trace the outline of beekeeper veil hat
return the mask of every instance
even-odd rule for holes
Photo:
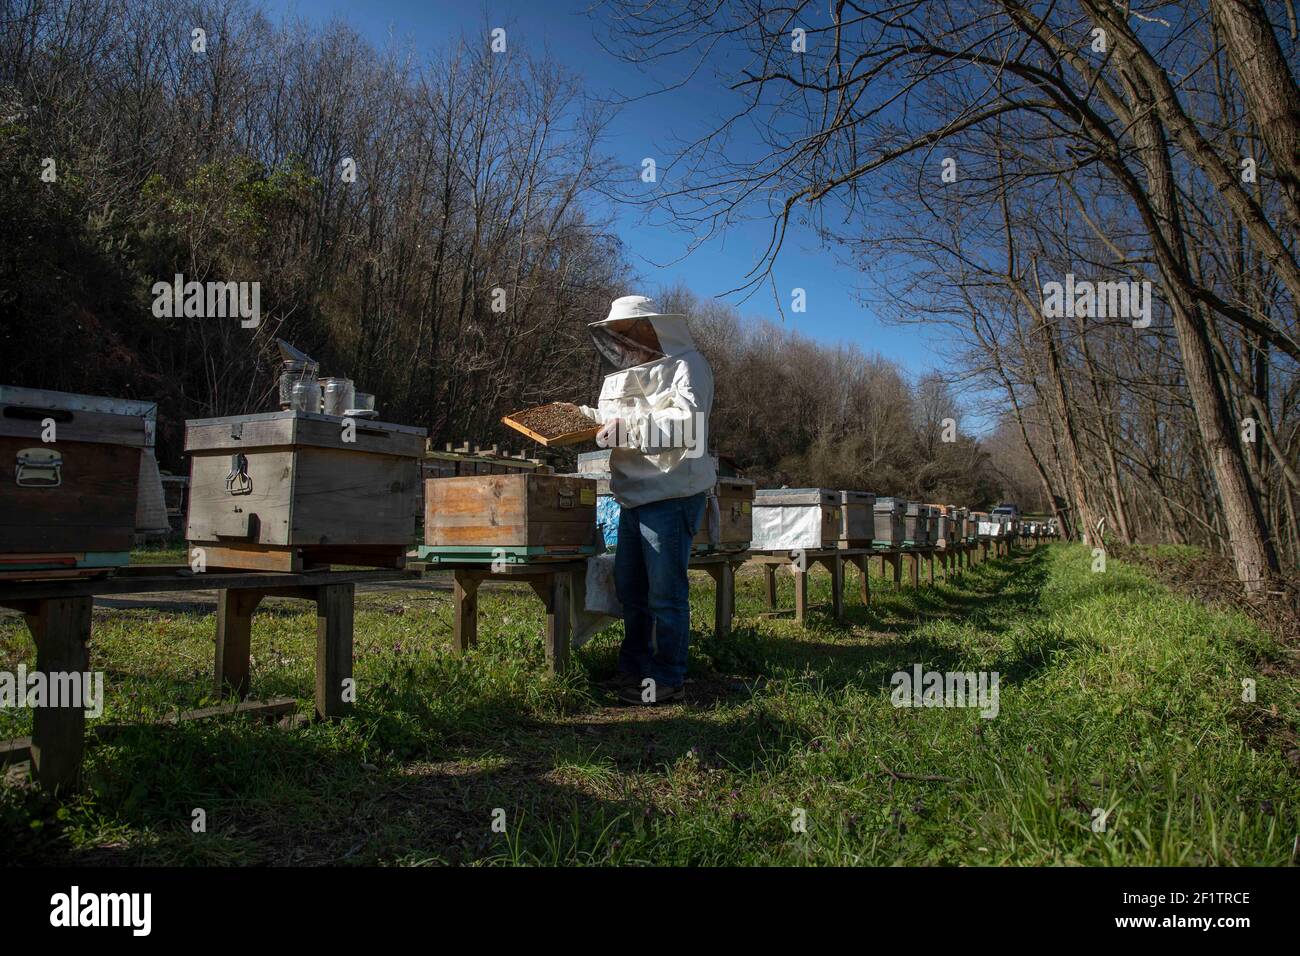
[[[683,314],[661,313],[653,300],[645,296],[631,295],[614,299],[607,317],[588,326],[597,349],[616,369],[623,370],[691,350],[694,346]]]

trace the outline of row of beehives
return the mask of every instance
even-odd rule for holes
[[[949,547],[957,544],[1012,535],[1019,530],[1018,522],[1008,516],[977,512],[953,505],[928,504],[895,497],[879,497],[869,492],[816,488],[792,489],[755,489],[755,482],[724,474],[725,465],[693,543],[696,550],[745,550],[776,551],[797,549],[900,548]],[[597,479],[598,523],[608,547],[616,543],[619,508],[609,492],[608,451],[583,454],[578,456],[578,475]]]
[[[419,507],[419,458],[425,447],[425,430],[386,423],[290,410],[280,412],[186,422],[185,448],[191,463],[186,537],[204,547],[209,565],[274,570],[296,570],[317,563],[399,566],[414,541]],[[55,578],[103,574],[126,564],[145,500],[156,497],[166,525],[152,456],[154,404],[0,385],[0,456],[13,469],[0,497],[0,579]]]
[[[294,410],[187,422],[185,449],[192,459],[186,540],[202,548],[207,566],[291,571],[331,563],[399,567],[424,532],[418,556],[435,561],[522,561],[589,554],[597,550],[598,534],[617,527],[615,507],[603,476],[586,472],[568,476],[527,473],[420,479],[420,460],[425,450],[424,429]],[[84,397],[10,390],[0,422],[0,452],[15,461],[15,480],[0,501],[0,574],[8,577],[100,573],[128,562],[147,428],[139,415],[88,409]],[[698,550],[936,547],[1013,532],[1014,526],[957,507],[929,505],[860,492],[819,489],[755,490],[753,481],[727,476],[720,479],[694,543]]]
[[[720,477],[707,501],[705,515],[691,545],[696,552],[946,548],[1016,533],[1019,529],[1015,520],[950,505],[935,505],[855,491],[818,488],[788,489],[756,489],[754,481],[737,477]],[[598,549],[597,536],[610,548],[616,546],[620,508],[609,490],[609,474],[591,471],[565,475],[434,479],[426,483],[425,538],[422,556],[442,561],[502,558],[524,560],[553,556],[589,554]]]

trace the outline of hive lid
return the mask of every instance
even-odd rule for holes
[[[157,403],[10,386],[0,386],[0,435],[39,439],[45,429],[44,421],[52,418],[55,424],[55,441],[70,441],[143,447],[152,445]]]
[[[795,505],[837,505],[839,501],[839,492],[831,489],[819,488],[783,488],[781,489],[760,489],[755,492],[755,507]]]
[[[752,479],[719,475],[715,490],[720,492],[724,486],[732,491],[751,497],[756,497],[755,487],[756,482]]]
[[[841,502],[844,504],[853,504],[873,506],[876,499],[875,494],[870,492],[847,490],[843,490],[839,492]]]
[[[186,421],[185,452],[304,446],[332,448],[348,451],[388,454],[415,458],[423,455],[427,431],[422,428],[385,422],[355,420],[354,441],[343,442],[345,420],[339,417],[293,410]]]
[[[904,510],[907,503],[905,499],[894,497],[885,496],[875,498],[874,510],[880,512],[900,511]]]
[[[561,473],[556,476],[596,481],[597,495],[603,497],[613,496],[610,489],[611,472],[607,471],[581,471],[576,472]]]

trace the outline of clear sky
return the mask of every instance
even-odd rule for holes
[[[508,43],[538,53],[545,51],[586,80],[590,92],[602,97],[633,97],[655,87],[661,81],[605,51],[595,37],[606,35],[600,8],[588,15],[589,0],[491,0],[476,2],[434,0],[255,0],[274,20],[288,13],[313,21],[344,20],[379,48],[393,42],[431,52],[468,38],[488,42],[485,25],[506,27]],[[822,248],[810,230],[796,227],[788,238],[774,275],[786,314],[781,320],[770,287],[762,288],[741,304],[739,295],[729,297],[745,316],[765,316],[823,342],[850,341],[868,353],[879,353],[899,363],[915,377],[933,368],[943,348],[939,333],[918,325],[893,326],[883,323],[858,297],[865,278],[845,261],[842,250]],[[616,212],[615,224],[637,271],[654,287],[681,281],[699,295],[714,296],[743,283],[767,244],[771,224],[743,224],[687,254],[688,237],[675,229],[643,227],[640,210],[625,207]],[[711,122],[737,105],[732,93],[719,89],[712,75],[701,77],[684,90],[637,99],[623,105],[608,132],[604,152],[629,166],[629,181],[639,173],[642,158],[668,156],[673,143],[712,128]],[[792,288],[806,289],[807,312],[794,314],[789,307]]]

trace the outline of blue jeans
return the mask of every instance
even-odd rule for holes
[[[655,502],[621,510],[615,559],[615,585],[624,613],[625,636],[620,649],[618,667],[623,672],[653,678],[658,687],[679,687],[686,675],[689,634],[689,589],[687,572],[692,540],[703,517],[707,495],[701,494]]]

